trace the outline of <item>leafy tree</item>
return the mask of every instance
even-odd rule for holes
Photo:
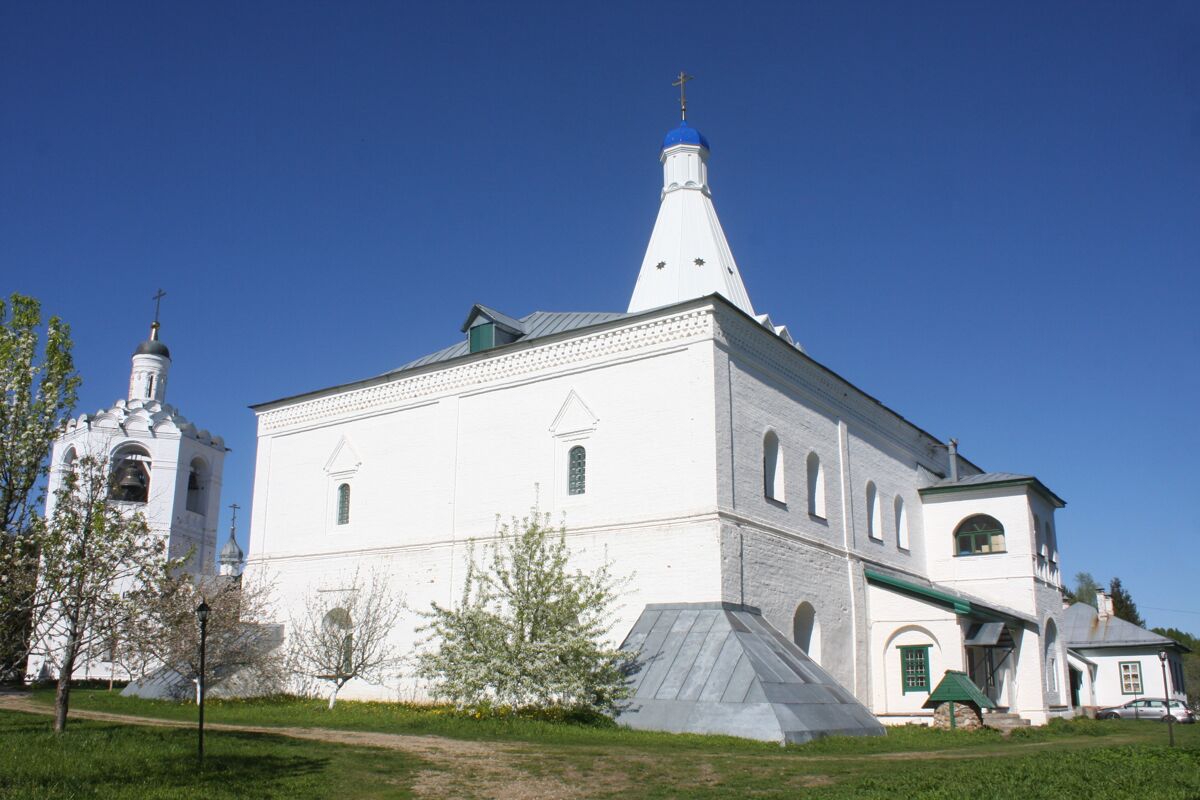
[[[47,468],[47,458],[54,436],[70,416],[79,383],[72,361],[69,325],[52,316],[46,324],[46,344],[39,359],[38,342],[42,322],[40,304],[34,299],[13,293],[7,305],[0,299],[0,411],[0,679],[23,675],[30,627],[29,614],[12,613],[31,592],[36,579],[36,547],[27,535],[44,498],[38,490]]]
[[[164,570],[178,568],[183,562],[166,560],[164,539],[151,534],[142,514],[109,502],[109,462],[90,454],[79,457],[55,494],[49,519],[39,520],[31,534],[36,541],[38,580],[21,605],[32,617],[31,648],[58,669],[54,730],[60,733],[66,730],[72,674],[82,653],[111,648],[113,632],[121,628],[134,610],[130,589],[147,583]]]
[[[1156,627],[1151,629],[1153,632],[1165,637],[1172,639],[1190,650],[1194,653],[1200,653],[1200,638],[1175,628],[1168,628]]]
[[[321,592],[312,594],[307,598],[303,615],[290,621],[289,634],[293,669],[302,677],[330,683],[329,709],[334,708],[339,690],[351,680],[356,678],[373,683],[381,683],[400,665],[400,657],[391,642],[391,633],[404,606],[402,599],[392,595],[386,579],[381,572],[373,572],[365,577],[356,571],[348,587],[339,592]]]
[[[570,552],[565,527],[551,528],[548,517],[534,509],[530,516],[500,527],[496,541],[479,564],[472,551],[461,602],[456,608],[445,608],[435,603],[427,614],[425,650],[417,656],[417,674],[431,682],[435,694],[453,701],[459,708],[477,708],[491,704],[516,707],[555,706],[607,711],[627,694],[625,671],[628,655],[601,643],[613,624],[613,607],[626,581],[613,578],[610,562],[589,573],[569,569]]]
[[[1114,615],[1141,627],[1145,627],[1145,621],[1140,615],[1130,594],[1123,586],[1119,577],[1113,577],[1110,583],[1110,593],[1113,603]]]
[[[220,576],[192,576],[177,570],[163,569],[153,580],[130,593],[134,611],[127,617],[116,643],[115,658],[135,677],[142,678],[166,667],[181,678],[173,684],[179,699],[190,695],[191,688],[199,675],[199,628],[194,612],[203,600],[210,608],[206,629],[206,687],[212,689],[233,680],[239,693],[265,694],[281,691],[285,684],[284,660],[279,647],[282,641],[280,626],[269,624],[273,587],[267,583]]]
[[[1096,607],[1097,600],[1096,596],[1101,587],[1098,581],[1089,572],[1078,572],[1075,577],[1075,589],[1068,593],[1068,598],[1075,603],[1083,603]]]

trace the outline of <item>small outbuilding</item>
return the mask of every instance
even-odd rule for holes
[[[939,684],[933,689],[923,707],[934,709],[933,727],[976,729],[982,726],[982,709],[995,709],[996,704],[981,691],[964,671],[947,670]]]

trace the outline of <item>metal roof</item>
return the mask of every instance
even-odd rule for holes
[[[1012,486],[1026,484],[1031,485],[1053,503],[1060,507],[1066,506],[1066,502],[1059,497],[1034,476],[1003,472],[985,472],[980,474],[963,476],[956,480],[944,479],[918,491],[923,495],[959,491],[981,488]]]
[[[714,603],[647,604],[620,648],[634,657],[628,682],[632,693],[616,719],[631,728],[686,733],[717,733],[770,741],[798,743],[829,735],[884,735],[884,728],[863,705],[793,642],[765,621],[757,608],[738,604]]]
[[[517,320],[477,304],[468,318],[468,325],[477,310],[497,321],[515,327],[524,332],[518,341],[525,342],[559,333],[615,320],[628,315],[621,312],[555,312],[535,311]],[[469,353],[469,342],[464,339],[455,344],[409,362],[385,374],[389,375],[398,372],[449,360]]]
[[[1189,652],[1188,648],[1173,640],[1148,630],[1115,616],[1101,620],[1096,608],[1086,603],[1074,603],[1066,611],[1063,618],[1063,632],[1069,648],[1084,649],[1103,647],[1165,646],[1176,648],[1184,652]]]
[[[953,610],[956,614],[977,619],[1027,624],[1037,628],[1036,620],[1016,610],[996,605],[965,593],[936,585],[928,580],[909,575],[899,575],[874,567],[863,570],[867,581]]]
[[[476,317],[481,315],[486,317],[515,334],[522,335],[526,332],[522,322],[503,313],[481,304],[475,304],[472,308],[461,328],[461,332],[466,332]]]
[[[996,704],[977,687],[964,671],[947,670],[943,678],[930,694],[923,707],[928,708],[934,708],[942,702],[948,701],[970,703],[982,708],[995,708]]]

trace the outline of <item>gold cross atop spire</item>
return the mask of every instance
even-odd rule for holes
[[[159,321],[159,316],[161,299],[166,296],[166,292],[160,288],[152,298],[156,303],[156,308],[154,321],[157,325]]]
[[[680,91],[681,120],[686,121],[686,91],[685,93],[686,82],[695,78],[687,74],[681,70],[676,80],[671,85],[678,86]]]

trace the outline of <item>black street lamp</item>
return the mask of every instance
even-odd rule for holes
[[[1166,719],[1169,731],[1169,743],[1172,748],[1174,745],[1174,734],[1173,730],[1174,718],[1172,713],[1170,696],[1171,692],[1167,680],[1166,664],[1168,659],[1168,652],[1164,649],[1158,653],[1162,670]]]
[[[203,766],[204,752],[204,690],[205,668],[206,625],[209,614],[209,607],[203,598],[195,613],[199,624],[200,638],[200,648],[199,653],[200,659],[198,685],[199,728],[198,751],[199,763]]]

